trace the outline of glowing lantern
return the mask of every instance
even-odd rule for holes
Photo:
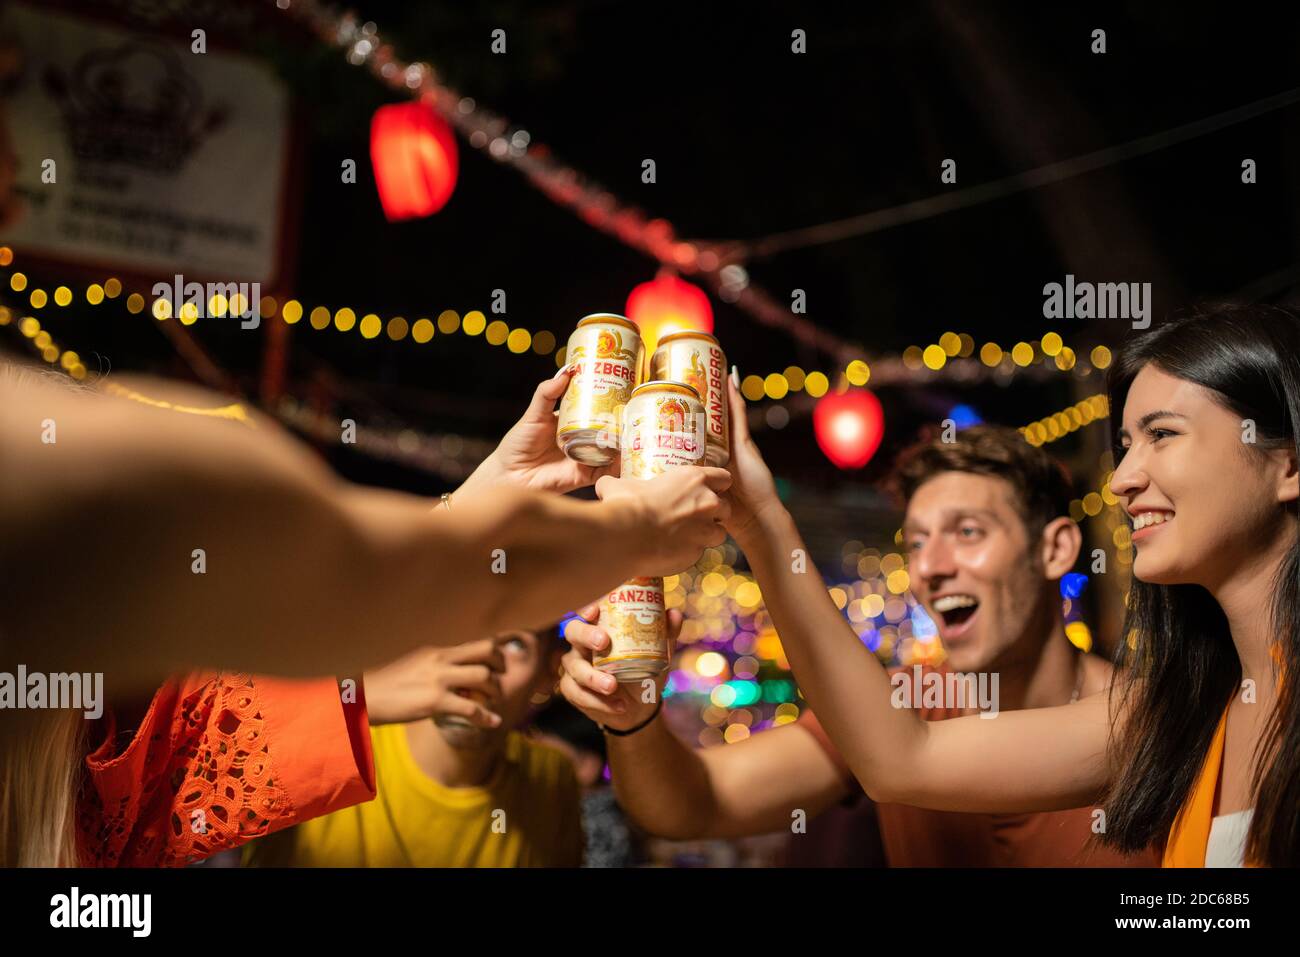
[[[412,102],[382,106],[375,112],[371,126],[371,156],[377,188],[385,215],[390,222],[431,215],[441,209],[451,197],[458,176],[458,154],[453,132],[444,119],[422,103]]]
[[[627,298],[626,315],[639,327],[647,353],[652,352],[661,338],[674,332],[691,331],[711,333],[713,329],[712,307],[706,293],[698,287],[666,272],[662,272],[653,280],[638,285]]]
[[[841,469],[858,469],[866,465],[878,448],[883,438],[883,412],[878,399],[867,389],[851,389],[843,393],[829,393],[820,399],[814,409],[814,429],[818,445],[831,462]]]

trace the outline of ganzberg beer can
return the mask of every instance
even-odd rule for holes
[[[649,479],[671,468],[701,464],[705,446],[703,406],[694,390],[683,383],[654,381],[637,387],[625,409],[621,437],[621,476]],[[656,577],[635,578],[610,591],[601,601],[599,623],[612,640],[606,653],[596,655],[593,663],[598,670],[613,674],[621,681],[636,681],[659,674],[669,663],[663,579]]]
[[[637,326],[625,317],[609,314],[594,314],[581,319],[568,341],[565,360],[576,367],[560,406],[557,427],[557,442],[566,455],[581,463],[597,466],[610,464],[618,455],[622,411],[637,383],[642,361],[642,344]]]
[[[682,332],[666,336],[660,340],[650,362],[650,379],[682,382],[694,388],[703,404],[706,417],[707,447],[704,462],[710,466],[725,467],[729,460],[728,398],[725,386],[726,358],[714,336],[697,332]]]

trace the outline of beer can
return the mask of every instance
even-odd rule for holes
[[[669,666],[664,581],[659,577],[636,577],[618,586],[603,596],[599,604],[599,625],[610,636],[610,644],[605,652],[594,654],[593,665],[600,671],[612,674],[621,682],[637,681],[656,676]]]
[[[651,381],[636,387],[624,411],[621,445],[621,476],[650,479],[670,468],[700,464],[706,453],[705,429],[706,423],[704,408],[696,390],[686,383],[670,381]]]
[[[593,314],[581,319],[568,341],[565,362],[576,367],[560,405],[557,426],[557,443],[567,456],[584,464],[598,466],[611,464],[618,454],[622,413],[638,380],[641,369],[643,348],[638,328],[627,318],[611,314]]]
[[[700,464],[705,448],[703,407],[694,389],[682,383],[654,381],[637,387],[624,411],[621,445],[621,476],[649,479],[671,468]],[[611,639],[607,652],[595,656],[593,664],[599,670],[612,674],[621,681],[636,681],[659,674],[669,665],[666,611],[662,578],[635,578],[608,593],[600,603],[599,623]]]
[[[704,461],[707,465],[725,467],[729,460],[728,399],[726,388],[727,365],[725,356],[718,342],[713,336],[698,332],[679,332],[660,339],[650,363],[650,379],[684,382],[695,389],[703,405],[706,416],[707,449]]]

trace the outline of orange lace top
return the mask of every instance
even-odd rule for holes
[[[78,855],[83,866],[182,866],[310,818],[375,798],[374,764],[363,693],[359,682],[355,703],[345,703],[336,679],[290,680],[231,673],[198,672],[169,679],[155,695],[142,722],[125,747],[118,751],[112,712],[105,714],[105,738],[87,757],[78,807]]]

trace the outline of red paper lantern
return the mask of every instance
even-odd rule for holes
[[[702,289],[667,272],[662,272],[653,280],[638,285],[627,298],[626,314],[639,327],[647,352],[651,352],[662,337],[674,332],[686,331],[713,332],[712,308],[708,296]]]
[[[458,156],[454,133],[443,117],[422,103],[411,102],[381,106],[372,117],[370,148],[376,184],[385,216],[390,222],[427,216],[439,211],[453,194],[458,174]]]
[[[883,411],[878,399],[867,389],[851,389],[843,393],[829,393],[820,399],[814,409],[814,431],[819,447],[831,462],[841,469],[858,469],[864,467],[880,446],[884,431]]]

